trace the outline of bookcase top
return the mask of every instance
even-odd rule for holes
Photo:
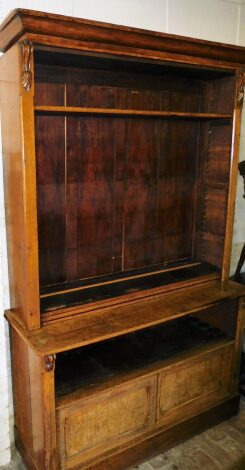
[[[4,52],[21,38],[30,40],[35,44],[88,51],[143,58],[196,63],[201,65],[236,66],[245,64],[245,48],[238,46],[180,36],[106,23],[25,9],[16,9],[10,13],[0,27],[0,51]]]

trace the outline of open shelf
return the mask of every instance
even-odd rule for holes
[[[126,109],[95,108],[78,107],[66,106],[43,106],[39,105],[34,108],[37,114],[64,114],[93,115],[101,115],[124,116],[139,116],[150,117],[169,118],[198,119],[209,120],[228,119],[232,119],[232,114],[222,113],[188,112],[162,111],[150,111],[146,110]]]
[[[244,292],[244,287],[236,283],[231,282],[223,283],[219,281],[210,281],[195,286],[164,293],[155,292],[142,299],[133,300],[125,296],[122,301],[115,304],[110,300],[107,305],[100,308],[95,303],[87,307],[87,311],[81,314],[80,306],[53,323],[43,325],[41,329],[30,331],[25,330],[16,319],[14,314],[11,310],[6,312],[5,316],[24,341],[41,356],[66,351],[91,344],[156,325],[196,312],[207,309],[213,306],[221,311],[224,326],[237,308],[237,300]]]
[[[232,342],[234,338],[230,337],[220,328],[214,327],[211,323],[204,321],[196,314],[183,317],[163,324],[159,326],[146,329],[117,338],[74,350],[66,353],[58,354],[56,362],[55,378],[56,382],[56,395],[58,399],[57,406],[60,398],[64,405],[64,396],[73,393],[85,394],[95,392],[95,390],[114,385],[133,377],[146,373],[153,372],[157,369],[163,368],[172,363],[195,356],[195,354],[205,353],[209,350],[224,346]]]

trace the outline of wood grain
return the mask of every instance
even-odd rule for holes
[[[7,242],[9,257],[10,296],[11,306],[27,328],[34,329],[40,327],[39,298],[38,255],[37,232],[36,183],[36,170],[34,136],[33,86],[28,93],[21,85],[21,66],[19,45],[15,44],[1,60],[0,68],[1,72],[1,92],[3,160],[7,233]],[[31,61],[32,70],[33,65]]]
[[[52,470],[56,469],[56,442],[55,419],[54,386],[54,371],[47,372],[44,368],[42,359],[33,352],[14,330],[11,330],[12,357],[14,366],[13,375],[14,387],[15,419],[16,435],[21,444],[31,455],[30,459],[34,468],[49,468]]]
[[[95,108],[92,106],[89,108],[66,106],[51,106],[39,105],[34,107],[37,113],[58,114],[99,114],[103,115],[110,114],[108,115],[144,116],[164,118],[174,118],[207,119],[232,119],[232,114],[212,113],[182,112],[168,111],[156,111],[142,110],[126,109]],[[142,101],[140,105],[142,107]]]
[[[17,323],[13,314],[11,311],[6,313],[6,317],[13,327],[18,333],[38,354],[43,355],[54,354],[58,352],[67,350],[103,340],[161,323],[168,320],[204,309],[222,300],[236,298],[244,294],[244,288],[234,283],[229,282],[222,285],[218,282],[209,282],[206,286],[186,289],[177,293],[155,297],[145,300],[136,302],[131,305],[119,306],[103,309],[74,317],[73,319],[58,322],[53,325],[47,325],[36,331],[26,331]]]
[[[1,26],[1,35],[0,50],[3,52],[19,37],[24,33],[34,33],[37,35],[48,35],[57,39],[61,38],[73,41],[87,42],[87,48],[91,42],[94,48],[98,45],[111,44],[117,49],[127,47],[134,53],[135,48],[141,49],[142,56],[145,50],[154,51],[156,59],[160,52],[165,51],[172,53],[186,55],[208,59],[215,59],[219,61],[236,62],[241,64],[245,62],[244,51],[242,47],[199,40],[189,38],[137,29],[123,26],[119,26],[53,14],[47,14],[31,10],[18,9],[13,11]]]
[[[155,421],[156,377],[149,378],[135,381],[117,388],[116,390],[112,389],[100,394],[91,397],[86,400],[74,402],[72,406],[58,410],[57,416],[58,422],[58,436],[60,455],[60,462],[61,468],[72,468],[96,456],[135,438],[152,429]]]
[[[11,329],[13,379],[17,444],[28,467],[36,470],[65,468],[98,470],[123,469],[238,411],[238,378],[244,315],[244,287],[228,281],[239,141],[245,48],[33,11],[14,10],[0,28],[0,50],[6,52],[1,61],[1,103],[3,134],[5,192],[10,283],[11,309],[5,313]],[[166,285],[152,284],[154,269],[168,268]],[[49,303],[49,310],[40,316],[40,286]],[[131,274],[131,283],[124,295],[117,287]],[[90,289],[89,283],[105,290],[102,297]],[[192,322],[198,322],[203,334],[193,334]],[[62,295],[74,296],[73,304],[62,300]],[[81,306],[81,296],[81,291],[90,304]],[[52,304],[51,292],[60,302]],[[139,279],[144,289],[139,291]]]
[[[166,427],[185,418],[185,415],[189,417],[200,411],[200,409],[209,406],[210,403],[214,403],[229,395],[230,391],[230,384],[233,349],[231,346],[206,355],[199,359],[190,360],[189,363],[181,364],[179,368],[177,364],[166,371],[163,371],[160,375],[158,410],[157,420],[159,425]]]

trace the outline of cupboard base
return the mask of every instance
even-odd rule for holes
[[[120,448],[115,452],[104,454],[103,459],[101,458],[73,468],[77,470],[81,468],[88,470],[125,470],[136,464],[138,464],[181,443],[199,433],[204,431],[235,415],[239,412],[240,395],[237,395],[232,398],[198,415],[178,424],[159,432],[144,439],[135,440],[130,446]],[[23,444],[17,427],[15,427],[15,432],[16,446],[21,455],[24,462],[29,470],[44,470],[32,457],[30,453]]]

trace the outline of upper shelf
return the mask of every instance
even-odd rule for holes
[[[229,281],[223,284],[219,281],[211,281],[201,286],[182,289],[177,292],[161,295],[153,296],[136,301],[106,308],[99,308],[92,312],[84,313],[75,317],[45,326],[37,330],[27,331],[16,321],[15,316],[10,310],[4,314],[11,325],[36,353],[42,356],[56,353],[76,348],[101,341],[165,322],[179,317],[199,311],[223,300],[233,299],[245,295],[244,286]]]
[[[98,108],[73,107],[67,106],[41,106],[39,105],[34,108],[37,114],[65,114],[98,115],[130,116],[158,117],[161,118],[172,118],[195,119],[211,120],[222,119],[232,119],[232,114],[223,114],[188,112],[154,111],[144,110],[122,109]]]

